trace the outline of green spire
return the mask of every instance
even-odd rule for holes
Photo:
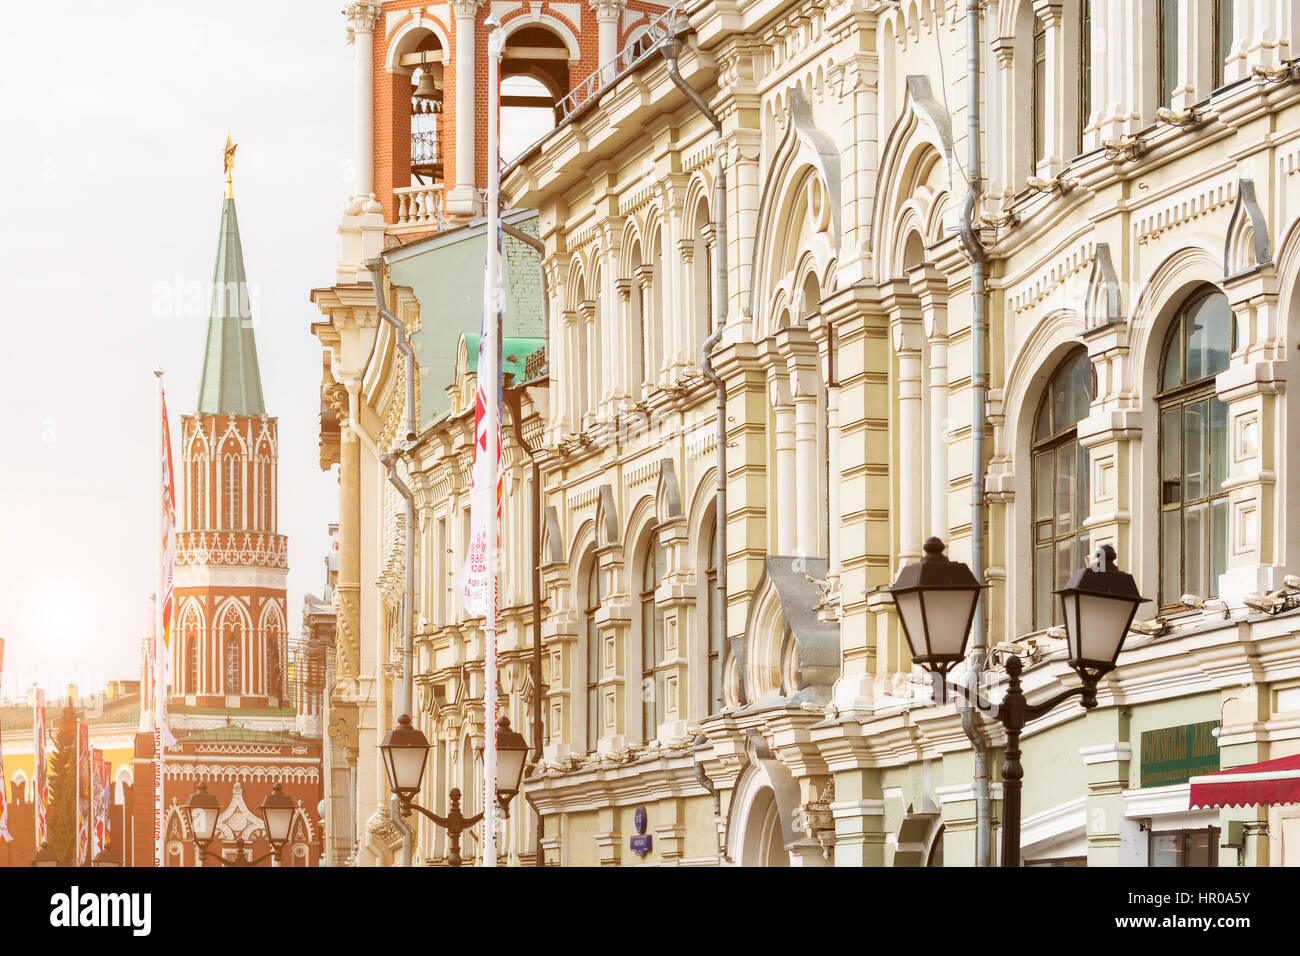
[[[198,406],[199,414],[226,414],[252,416],[265,414],[254,336],[248,286],[245,273],[234,201],[229,192],[223,203],[213,283],[213,290]]]

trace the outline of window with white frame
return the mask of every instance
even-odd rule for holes
[[[1033,525],[1033,616],[1035,629],[1043,629],[1061,623],[1061,610],[1051,591],[1064,587],[1071,573],[1086,564],[1088,533],[1083,527],[1089,508],[1088,451],[1077,440],[1077,423],[1088,414],[1094,391],[1092,367],[1085,348],[1080,347],[1070,353],[1054,372],[1039,403],[1034,424],[1031,456]]]
[[[1215,376],[1227,368],[1234,345],[1234,323],[1225,294],[1212,286],[1192,295],[1179,311],[1166,336],[1160,374],[1159,408],[1161,607],[1177,606],[1184,592],[1203,597],[1218,596],[1218,577],[1226,570],[1228,496],[1222,485],[1227,475],[1227,407],[1215,394]]]

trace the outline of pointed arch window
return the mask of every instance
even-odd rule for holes
[[[192,475],[191,496],[191,528],[202,529],[207,527],[206,516],[206,471],[207,461],[205,457],[195,456],[191,462]]]
[[[240,693],[241,661],[240,634],[231,628],[227,633],[225,644],[225,693],[229,695],[236,695]]]
[[[1227,407],[1215,394],[1215,376],[1226,369],[1235,344],[1235,324],[1225,294],[1211,286],[1193,295],[1179,312],[1168,333],[1162,358],[1159,403],[1161,607],[1177,606],[1184,592],[1204,597],[1218,596],[1218,577],[1226,570],[1228,495],[1222,484],[1227,475]]]
[[[667,555],[656,534],[652,533],[652,538],[644,555],[640,596],[642,664],[641,696],[642,700],[642,732],[645,743],[656,739],[658,728],[664,716],[664,669],[660,666],[664,656],[664,611],[656,603],[656,592],[667,569]]]
[[[584,623],[586,650],[586,726],[587,752],[596,751],[601,729],[600,689],[599,684],[602,674],[601,657],[601,640],[597,625],[597,617],[605,596],[597,559],[593,556],[590,563],[585,594]]]
[[[1081,347],[1073,351],[1053,373],[1037,409],[1034,427],[1032,449],[1033,567],[1033,608],[1035,629],[1043,629],[1061,623],[1061,611],[1051,592],[1065,585],[1071,573],[1086,564],[1088,533],[1082,526],[1088,514],[1089,491],[1088,480],[1089,471],[1088,450],[1077,441],[1077,423],[1086,416],[1094,393],[1092,369],[1086,350]]]
[[[199,635],[192,631],[187,636],[188,652],[188,683],[187,692],[193,694],[199,693],[200,663]]]
[[[228,445],[228,450],[224,456],[223,463],[224,470],[223,479],[224,500],[223,517],[223,528],[230,530],[239,529],[243,527],[242,514],[242,461],[237,450]]]

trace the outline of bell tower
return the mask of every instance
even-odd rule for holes
[[[175,704],[201,708],[290,707],[287,697],[287,619],[286,612],[287,538],[278,532],[278,420],[267,415],[262,394],[248,282],[246,278],[232,184],[235,145],[228,141],[225,152],[226,190],[221,212],[211,303],[196,413],[182,416],[181,479],[185,492],[179,516],[176,555],[172,691]]]

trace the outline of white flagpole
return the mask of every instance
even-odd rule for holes
[[[163,369],[157,366],[154,370],[157,384],[155,426],[157,431],[156,453],[153,466],[156,474],[157,493],[155,498],[156,516],[155,546],[156,550],[156,588],[154,605],[153,672],[154,798],[154,820],[155,866],[164,866],[163,843],[163,753],[159,697],[166,693],[162,638],[162,614],[164,599],[162,517],[164,489],[162,471],[163,457],[166,453],[162,424],[163,405],[162,388]]]
[[[498,88],[500,59],[502,51],[500,24],[494,14],[485,21],[488,32],[488,149],[487,221],[486,226],[489,317],[479,373],[487,383],[485,404],[487,483],[492,499],[491,530],[486,550],[486,567],[490,593],[485,621],[484,760],[484,828],[483,853],[485,866],[495,867],[497,862],[497,803],[496,799],[497,749],[496,733],[498,668],[497,659],[498,552],[499,542],[498,497],[499,421],[499,332],[500,300],[499,223]]]

